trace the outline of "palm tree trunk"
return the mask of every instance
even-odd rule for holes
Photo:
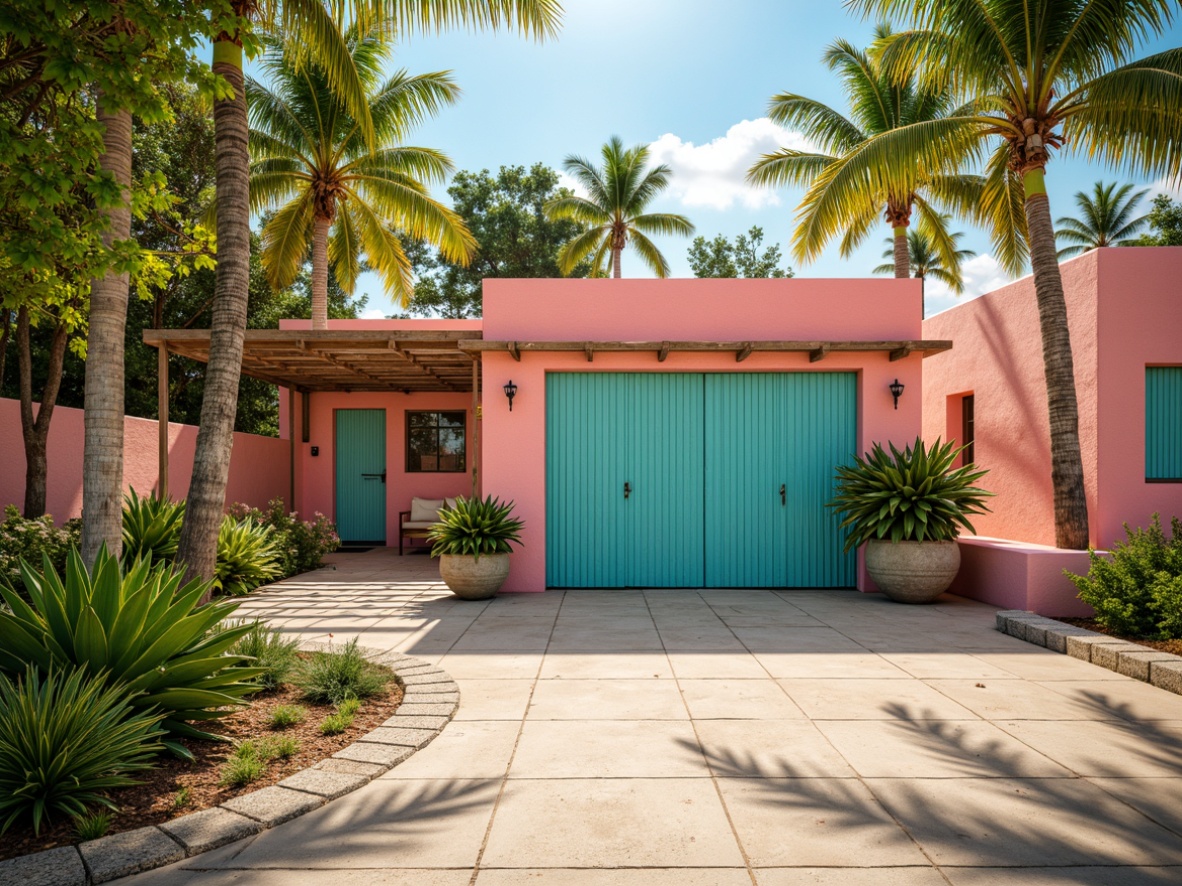
[[[312,281],[311,314],[313,331],[327,329],[327,305],[328,263],[327,246],[330,223],[329,219],[317,216],[314,221],[314,230],[312,246]]]
[[[1032,268],[1040,320],[1050,425],[1051,460],[1056,546],[1067,549],[1085,549],[1089,543],[1089,530],[1079,432],[1078,407],[1065,299],[1057,257],[1054,231],[1042,168],[1027,170],[1024,176],[1025,203]]]
[[[31,335],[28,307],[18,309],[17,328],[18,366],[20,377],[20,413],[26,462],[26,477],[23,513],[27,519],[45,515],[47,491],[47,446],[50,424],[60,386],[68,334],[65,323],[59,322],[51,336],[46,380],[36,418],[33,417]]]
[[[84,400],[83,522],[80,548],[84,563],[92,564],[103,544],[117,557],[121,548],[122,513],[124,405],[124,346],[129,290],[129,275],[112,271],[92,281],[91,289]],[[132,157],[132,119],[129,111],[106,107],[106,96],[99,94],[96,114],[98,123],[104,127],[104,153],[99,162],[102,169],[111,173],[122,188],[123,197],[119,206],[107,211],[108,227],[102,236],[105,245],[130,238],[131,224],[130,194]]]
[[[894,252],[895,278],[900,279],[910,278],[910,257],[907,225],[893,227],[894,239]]]
[[[224,37],[214,42],[212,71],[224,77],[234,96],[214,101],[216,185],[217,261],[209,354],[194,461],[178,554],[189,576],[210,579],[214,576],[218,530],[223,516],[236,413],[247,312],[249,281],[250,239],[248,126],[242,64],[242,48],[236,39]]]
[[[0,306],[0,313],[2,313],[2,333],[0,333],[0,389],[2,389],[5,375],[7,350],[10,339],[12,326],[12,312],[8,309]]]
[[[621,260],[622,248],[616,247],[612,247],[613,278],[622,278],[621,267]]]

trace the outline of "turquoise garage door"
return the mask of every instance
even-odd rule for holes
[[[856,449],[856,381],[853,373],[589,374],[550,374],[547,379],[547,584],[556,587],[851,587],[855,582],[854,556],[843,554],[838,521],[823,505],[832,496],[834,466],[849,459]]]
[[[335,411],[336,520],[338,535],[344,543],[386,544],[386,414],[384,409],[340,409]]]

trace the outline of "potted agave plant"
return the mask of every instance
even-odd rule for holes
[[[457,498],[454,507],[442,507],[439,511],[439,522],[431,527],[428,538],[433,544],[431,555],[439,558],[441,578],[455,595],[463,599],[478,600],[493,597],[508,578],[510,543],[521,544],[519,533],[523,526],[522,521],[512,518],[513,501],[506,504],[491,496],[484,499]]]
[[[962,527],[976,533],[968,516],[987,512],[984,500],[993,494],[973,485],[988,472],[972,464],[953,469],[954,462],[964,447],[957,448],[953,442],[941,443],[939,439],[928,449],[920,438],[901,452],[891,443],[889,455],[877,442],[865,458],[855,457],[855,464],[837,467],[838,493],[828,506],[845,515],[840,527],[849,529],[845,551],[866,543],[866,570],[885,595],[898,602],[931,603],[950,586],[960,566],[960,553],[956,540]]]

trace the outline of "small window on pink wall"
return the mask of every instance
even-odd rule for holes
[[[968,447],[956,458],[955,467],[975,462],[975,397],[972,391],[948,395],[946,403],[946,429],[944,439],[956,442],[957,446]]]

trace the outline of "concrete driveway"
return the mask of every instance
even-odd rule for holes
[[[366,647],[396,648],[439,663],[461,685],[460,713],[435,742],[367,787],[257,837],[134,879],[136,886],[211,886],[234,883],[316,886],[508,886],[514,884],[697,886],[828,884],[844,886],[1035,884],[1174,884],[1182,882],[1182,697],[997,633],[993,608],[952,597],[930,607],[909,607],[849,591],[574,591],[501,597],[489,603],[462,603],[446,595],[428,558],[377,552],[336,557],[337,568],[286,581],[250,598],[244,608],[309,639],[360,637]]]

